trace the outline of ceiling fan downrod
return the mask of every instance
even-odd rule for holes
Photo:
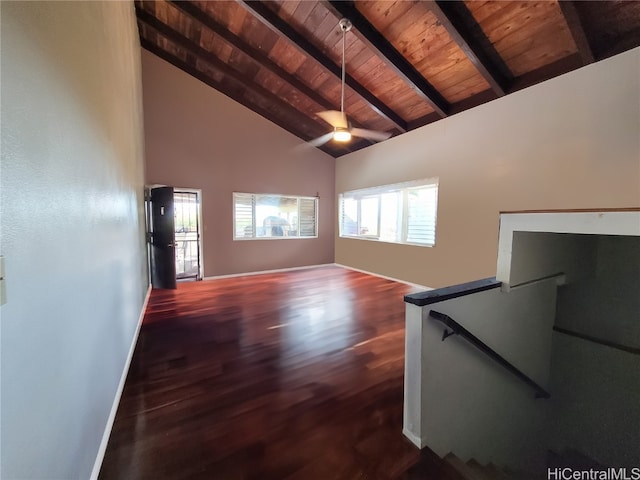
[[[343,17],[339,22],[339,26],[343,34],[342,43],[342,60],[341,99],[341,112],[345,113],[344,112],[344,101],[345,89],[346,67],[346,59],[345,55],[346,43],[346,33],[351,30],[352,26],[351,21]]]
[[[333,110],[318,112],[317,115],[333,127],[333,131],[309,141],[311,145],[318,147],[331,140],[342,143],[350,141],[353,136],[364,138],[375,141],[382,141],[390,137],[391,133],[352,127],[345,113],[345,107],[344,103],[345,99],[346,69],[346,33],[351,30],[352,24],[348,19],[344,18],[339,21],[339,27],[342,32],[342,56],[341,89],[341,98],[340,111]]]

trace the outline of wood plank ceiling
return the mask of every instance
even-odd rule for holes
[[[395,136],[640,45],[640,1],[484,1],[478,0],[456,1],[318,1],[280,0],[264,2],[248,1],[135,1],[142,47],[146,49],[235,100],[302,139],[315,139],[333,130],[316,113],[322,110],[340,110],[342,34],[337,24],[344,16],[353,22],[353,29],[346,34],[346,68],[345,110],[353,126],[391,132]],[[319,148],[335,157],[372,145],[370,141],[356,138],[346,144],[330,141]]]

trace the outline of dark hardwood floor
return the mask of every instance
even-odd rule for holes
[[[418,478],[404,473],[420,458],[420,452],[402,436],[403,369],[404,361],[404,295],[412,290],[406,285],[336,267],[320,267],[306,270],[178,284],[178,290],[157,290],[152,293],[99,478],[104,479],[187,479],[334,480]]]

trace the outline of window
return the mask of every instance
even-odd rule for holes
[[[360,238],[395,243],[435,246],[435,237],[437,206],[438,179],[425,179],[416,181],[346,192],[339,196],[339,224],[341,237]]]
[[[289,238],[317,238],[317,222],[318,198],[311,197],[288,196],[272,194],[258,194],[233,192],[234,212],[234,240]]]

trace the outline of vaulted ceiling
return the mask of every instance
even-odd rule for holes
[[[333,128],[317,115],[317,111],[340,110],[342,35],[337,22],[347,17],[354,26],[346,35],[346,72],[345,111],[354,126],[400,134],[635,47],[640,46],[640,1],[481,1],[315,1],[281,0],[263,2],[249,1],[176,1],[136,1],[141,46],[306,141],[329,133]],[[318,148],[335,157],[372,145],[371,141],[355,138],[347,144],[331,141]]]

